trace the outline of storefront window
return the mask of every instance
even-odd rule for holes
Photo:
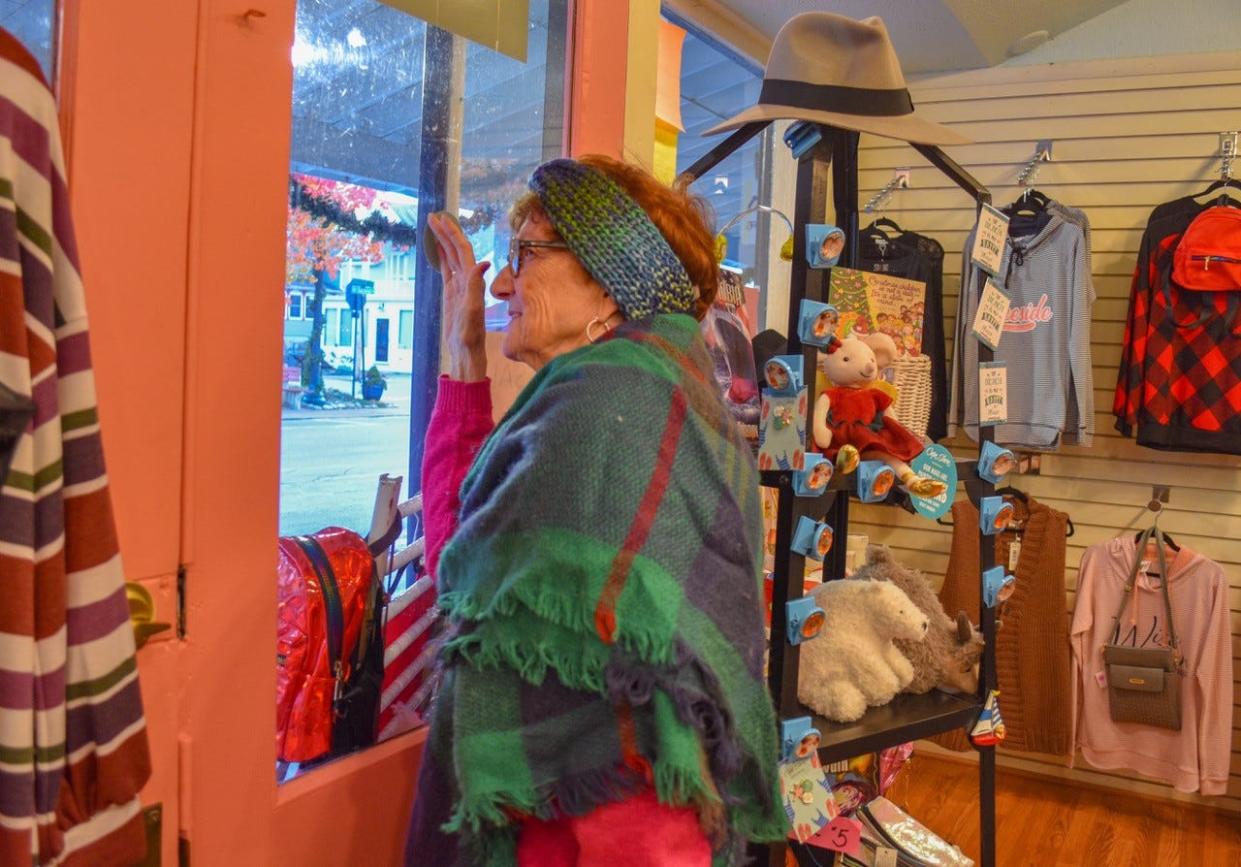
[[[45,77],[50,82],[54,81],[56,17],[56,0],[4,0],[0,5],[0,26],[18,38],[39,63]]]
[[[284,334],[285,367],[300,367],[302,393],[285,404],[282,432],[281,534],[307,533],[334,524],[365,532],[369,527],[377,479],[383,472],[407,475],[410,450],[409,414],[415,340],[415,256],[410,247],[418,217],[425,80],[454,75],[440,58],[425,60],[428,24],[377,0],[360,0],[344,6],[334,0],[299,0],[292,54],[294,73],[286,291],[293,285],[309,287],[303,302],[291,307]],[[523,63],[479,45],[459,41],[459,115],[445,120],[461,126],[450,155],[449,190],[428,191],[431,199],[458,201],[458,214],[482,260],[502,261],[508,238],[506,211],[535,166],[561,151],[564,28],[549,25],[549,16],[562,23],[565,0],[531,0],[527,62]],[[388,383],[379,405],[361,401],[360,379],[373,365]],[[347,304],[353,285],[366,298],[356,318]],[[359,234],[360,222],[387,227],[379,234]]]
[[[280,535],[308,534],[332,525],[368,533],[381,474],[410,476],[419,459],[421,395],[434,385],[439,323],[432,308],[423,322],[416,301],[439,292],[438,278],[422,272],[437,284],[417,291],[419,209],[452,201],[480,260],[501,263],[508,243],[507,210],[538,163],[561,154],[567,0],[530,0],[527,59],[524,63],[446,33],[378,0],[299,0],[291,56],[294,72],[285,287],[290,300],[282,338],[285,367],[280,510]],[[386,691],[380,714],[382,737],[410,728],[418,719]],[[363,379],[374,379],[377,371],[387,385],[378,402],[363,400]],[[280,763],[277,778],[286,781],[305,767]],[[447,170],[428,171],[425,162]]]
[[[680,25],[689,27],[683,45],[681,75],[681,116],[684,129],[678,141],[678,172],[686,169],[722,140],[722,135],[703,137],[705,131],[757,102],[762,82],[762,68],[737,56],[681,20],[675,20]],[[771,134],[769,128],[719,164],[695,183],[692,190],[708,199],[714,211],[717,225],[721,227],[742,211],[757,204],[770,204],[770,170],[768,166]],[[728,251],[723,265],[750,277],[765,274],[766,238],[766,217],[755,212],[727,231]]]

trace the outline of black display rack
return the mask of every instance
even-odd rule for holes
[[[761,484],[778,490],[776,546],[768,680],[780,719],[811,716],[822,735],[819,758],[826,764],[973,725],[989,692],[995,685],[995,609],[982,606],[981,628],[985,642],[976,696],[948,695],[937,690],[925,695],[900,695],[887,706],[873,708],[858,721],[841,725],[816,716],[798,701],[799,647],[786,642],[786,603],[803,595],[804,558],[790,549],[793,528],[802,515],[829,523],[838,541],[823,564],[824,581],[844,578],[850,495],[854,477],[836,477],[820,497],[809,498],[793,496],[791,471],[763,471]],[[845,231],[846,243],[839,264],[850,268],[858,261],[858,133],[820,124],[821,140],[798,160],[787,341],[787,354],[803,353],[808,386],[813,390],[816,348],[800,342],[797,325],[801,300],[828,301],[828,271],[808,268],[805,225],[826,222],[830,176],[835,225]],[[995,747],[975,747],[979,754],[979,803],[981,867],[995,866]],[[977,208],[991,201],[990,192],[936,146],[912,144],[917,151],[974,199]],[[690,167],[683,175],[698,179],[764,129],[769,122],[745,124]],[[994,493],[994,486],[977,475],[975,461],[957,461],[958,476],[974,504]],[[994,539],[980,533],[980,600],[982,596],[982,574],[995,565]],[[770,867],[785,867],[785,845],[770,845],[765,857]],[[895,489],[885,502],[894,508],[909,504],[907,497]],[[802,866],[818,863],[795,842],[792,848]],[[992,361],[992,350],[980,343],[979,361]],[[981,427],[980,440],[993,439],[993,428]]]

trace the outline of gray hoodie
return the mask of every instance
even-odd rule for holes
[[[1094,300],[1088,246],[1082,226],[1065,218],[1063,208],[1056,207],[1042,230],[1030,237],[1010,239],[1006,245],[997,282],[1011,299],[1010,311],[994,360],[1007,363],[1008,399],[1008,423],[996,426],[995,439],[1001,445],[1049,451],[1058,447],[1063,433],[1067,442],[1088,446],[1093,442],[1094,402],[1090,347],[1091,305]],[[966,240],[962,266],[963,286],[959,297],[949,416],[950,433],[963,427],[972,439],[978,440],[978,340],[971,332],[983,282],[969,261],[974,232]]]

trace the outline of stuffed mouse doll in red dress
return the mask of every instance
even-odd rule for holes
[[[888,393],[873,386],[883,369],[897,357],[897,348],[891,337],[883,333],[833,339],[820,357],[824,371],[834,385],[819,394],[814,406],[812,432],[815,443],[828,458],[835,460],[840,471],[848,474],[857,468],[858,459],[880,460],[891,468],[905,490],[921,497],[933,497],[945,492],[945,483],[916,474],[908,463],[924,450],[923,442],[898,422],[884,413],[893,401]]]

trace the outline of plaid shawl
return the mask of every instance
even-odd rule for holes
[[[431,747],[438,765],[451,769],[454,808],[445,830],[460,832],[463,853],[471,864],[508,865],[515,862],[516,817],[579,815],[653,784],[661,803],[696,806],[716,845],[715,865],[735,864],[747,839],[780,839],[786,829],[776,783],[777,738],[773,711],[763,677],[764,639],[761,608],[761,517],[756,466],[715,391],[707,352],[692,316],[663,314],[623,325],[608,339],[557,358],[537,373],[485,444],[461,487],[460,526],[439,562],[440,602],[456,632],[445,644],[445,674],[434,713]]]

